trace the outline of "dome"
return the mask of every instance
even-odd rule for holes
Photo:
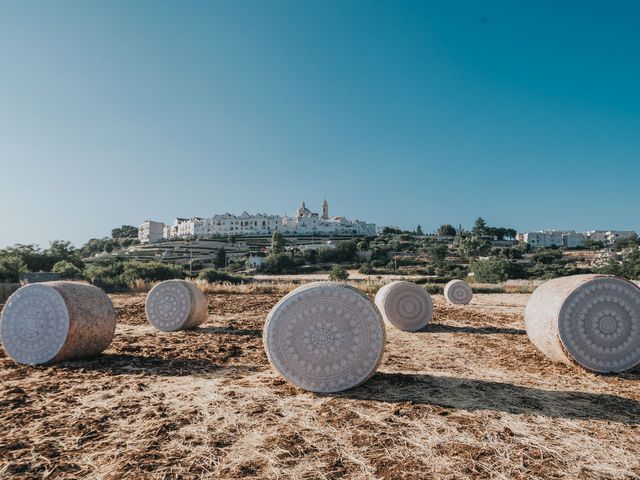
[[[305,203],[303,201],[301,207],[297,210],[297,214],[296,212],[297,217],[301,217],[310,216],[312,215],[312,212],[308,209],[306,208]]]

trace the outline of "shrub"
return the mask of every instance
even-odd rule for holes
[[[349,274],[346,269],[340,265],[335,264],[332,268],[329,273],[329,280],[334,281],[345,281],[349,278]]]
[[[243,279],[241,277],[228,274],[215,269],[216,268],[209,268],[201,271],[198,276],[198,279],[203,280],[209,283],[225,283],[239,284],[243,283]]]
[[[524,278],[525,276],[523,269],[519,264],[505,259],[500,258],[473,262],[470,266],[471,271],[474,273],[475,278],[478,282],[491,283],[499,283],[511,279]]]
[[[147,281],[161,281],[173,279],[182,279],[186,276],[182,267],[176,265],[154,262],[143,263],[143,262],[130,261],[124,263],[123,274],[123,278],[126,283],[134,282],[138,280]]]
[[[297,267],[290,255],[286,253],[280,253],[276,254],[271,254],[266,257],[264,265],[262,267],[262,272],[273,274],[285,274],[296,273]]]
[[[424,287],[430,295],[431,294],[443,294],[444,288],[442,285],[432,284],[425,284]]]
[[[305,250],[303,255],[306,262],[310,263],[308,264],[313,264],[317,263],[318,257],[318,251],[314,249],[307,249],[309,250]]]
[[[504,287],[500,286],[472,286],[472,290],[474,293],[481,294],[499,294],[506,293],[506,291]]]
[[[374,270],[371,265],[372,264],[365,263],[358,269],[359,273],[369,275],[373,273],[375,271]]]
[[[70,262],[66,260],[62,260],[53,265],[52,272],[60,274],[61,279],[77,279],[81,277],[82,273],[80,269]]]
[[[107,292],[122,291],[126,291],[128,287],[123,277],[124,266],[122,261],[114,258],[105,258],[97,261],[89,265],[85,268],[84,274],[91,284],[101,288]]]
[[[134,261],[123,261],[112,257],[97,260],[86,268],[84,274],[90,283],[103,289],[108,292],[119,291],[127,291],[129,288],[129,284],[138,281],[160,281],[178,278],[184,278],[185,274],[182,268],[178,266],[156,262],[150,262],[146,263]]]

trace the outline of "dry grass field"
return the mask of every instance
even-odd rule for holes
[[[43,367],[18,366],[0,353],[0,478],[98,478],[102,479],[263,478],[640,478],[640,373],[604,377],[547,361],[528,341],[522,323],[526,295],[477,295],[469,307],[450,307],[437,295],[434,323],[424,331],[412,334],[389,329],[387,353],[378,373],[362,386],[338,395],[319,395],[302,391],[285,382],[270,367],[262,348],[261,331],[266,314],[284,293],[277,288],[227,287],[209,290],[209,320],[200,329],[172,334],[157,332],[144,321],[144,293],[111,295],[120,317],[112,346],[100,357]]]

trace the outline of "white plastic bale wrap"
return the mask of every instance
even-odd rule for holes
[[[385,330],[384,323],[377,309],[369,299],[355,288],[332,282],[319,282],[299,287],[281,299],[268,314],[264,328],[263,340],[267,356],[271,364],[285,379],[304,389],[315,392],[339,392],[361,384],[374,373],[382,358],[385,344]]]
[[[451,304],[458,305],[464,305],[469,304],[473,296],[473,292],[471,286],[462,280],[456,279],[447,283],[444,289],[444,296]]]
[[[108,296],[99,288],[85,284],[73,282],[56,281],[26,285],[17,290],[7,301],[0,318],[0,337],[5,351],[16,362],[26,364],[40,364],[93,356],[101,352],[109,346],[114,336],[116,321],[116,313]]]
[[[405,331],[416,331],[424,327],[431,321],[433,314],[433,303],[430,295],[425,289],[414,283],[403,281],[396,281],[388,284],[379,289],[375,297],[375,304],[379,309],[384,320],[399,329]]]
[[[552,360],[569,364],[578,364],[589,370],[602,373],[621,372],[632,369],[640,364],[640,288],[625,279],[600,275],[578,275],[550,280],[540,285],[531,296],[525,309],[525,325],[528,337],[539,350]]]
[[[162,331],[169,332],[194,328],[207,320],[207,298],[193,283],[182,280],[167,280],[153,287],[147,296],[145,304],[145,311],[148,321],[156,328]]]

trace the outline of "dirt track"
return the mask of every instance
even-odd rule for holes
[[[521,322],[527,295],[477,295],[470,307],[449,307],[440,295],[435,297],[435,322],[424,331],[413,334],[388,329],[387,354],[379,372],[362,386],[339,395],[317,395],[301,391],[282,380],[269,366],[261,344],[261,330],[266,314],[282,295],[253,293],[233,294],[209,294],[209,321],[198,330],[171,334],[156,332],[144,319],[144,294],[111,296],[120,313],[115,341],[105,354],[90,360],[45,367],[18,366],[0,353],[0,478],[188,478],[192,477],[395,478],[457,478],[473,476],[488,478],[640,478],[640,373],[603,377],[547,361],[528,341]]]

